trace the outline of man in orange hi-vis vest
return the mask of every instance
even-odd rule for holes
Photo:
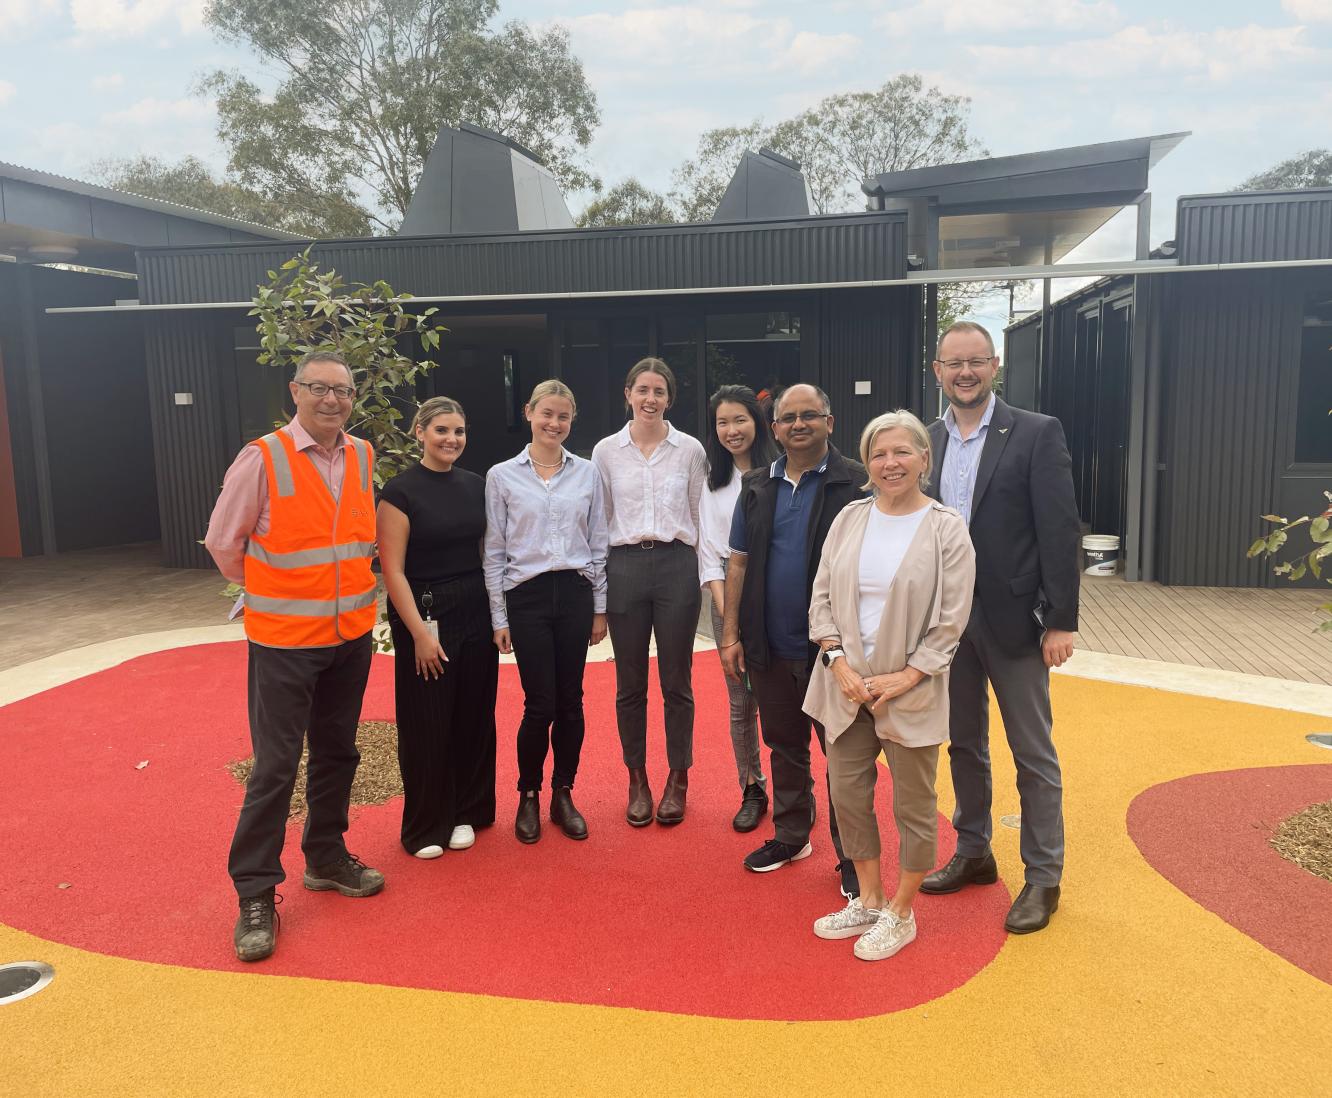
[[[351,371],[340,354],[313,351],[301,359],[290,387],[297,414],[290,424],[245,446],[228,471],[204,541],[223,575],[245,587],[245,628],[249,643],[248,700],[254,763],[230,852],[229,871],[240,899],[233,944],[241,961],[257,961],[273,954],[278,926],[275,889],[285,878],[281,857],[290,802],[307,733],[307,817],[302,839],[305,887],[355,897],[373,896],[383,888],[384,876],[346,851],[350,789],[360,757],[354,740],[372,653],[371,631],[376,619],[376,581],[371,569],[375,537],[372,447],[342,432],[356,396]]]

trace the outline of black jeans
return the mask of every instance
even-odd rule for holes
[[[509,590],[505,596],[511,638],[524,694],[524,713],[517,736],[518,792],[541,791],[548,746],[554,749],[552,788],[573,787],[585,731],[583,708],[583,677],[594,610],[592,584],[577,571],[565,570],[543,573]]]
[[[250,642],[248,680],[250,729],[255,760],[230,851],[229,872],[240,897],[253,896],[285,880],[281,859],[291,798],[308,729],[309,751],[306,782],[307,816],[301,845],[308,866],[323,866],[338,860],[346,853],[343,836],[347,828],[350,790],[360,757],[356,745],[356,731],[373,648],[369,633],[358,639],[330,647],[306,649],[269,648]]]

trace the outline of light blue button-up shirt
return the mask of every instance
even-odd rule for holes
[[[991,394],[979,426],[970,438],[963,439],[956,423],[951,404],[945,411],[943,421],[949,438],[940,473],[940,496],[944,505],[958,510],[969,526],[979,462],[995,407],[995,396]]]
[[[489,597],[493,630],[509,627],[504,593],[545,572],[568,570],[580,572],[593,585],[594,613],[605,613],[608,534],[600,477],[592,462],[564,451],[564,466],[547,481],[537,475],[526,446],[520,454],[489,469],[486,481],[487,530],[485,535],[483,568]]]

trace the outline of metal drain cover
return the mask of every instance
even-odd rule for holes
[[[0,1005],[16,1002],[35,994],[45,988],[53,980],[54,972],[51,966],[42,962],[25,961],[0,965]]]
[[[1000,819],[1001,825],[1013,829],[1021,829],[1021,814],[1003,815]]]
[[[1307,741],[1316,746],[1332,749],[1332,733],[1314,733],[1306,736]]]

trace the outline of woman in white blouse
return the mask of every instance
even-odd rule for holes
[[[616,716],[629,783],[626,818],[633,827],[647,826],[653,818],[653,799],[646,768],[647,693],[650,641],[655,634],[664,716],[669,773],[655,814],[659,824],[672,825],[683,821],[693,739],[694,705],[691,680],[693,643],[701,601],[696,549],[706,461],[701,443],[668,423],[665,417],[677,394],[675,377],[664,360],[648,357],[635,364],[625,379],[624,396],[632,418],[619,432],[598,442],[591,456],[603,483],[610,546],[607,562],[607,612],[617,680]]]
[[[857,938],[854,955],[865,960],[887,959],[917,937],[912,904],[923,878],[935,866],[937,841],[936,776],[939,747],[948,737],[948,670],[970,615],[975,576],[975,555],[965,522],[958,513],[923,494],[932,458],[927,430],[911,412],[896,411],[872,419],[861,436],[860,453],[874,496],[845,506],[834,521],[826,538],[811,595],[810,638],[823,649],[806,694],[804,711],[825,726],[830,789],[845,854],[854,864],[861,892],[844,909],[816,920],[814,934],[831,939]],[[881,876],[879,830],[874,814],[874,793],[881,751],[892,774],[894,816],[900,839],[896,889],[888,893]]]
[[[720,387],[709,401],[710,430],[705,436],[704,445],[708,460],[707,485],[700,504],[699,585],[710,590],[713,637],[721,639],[724,580],[729,554],[729,537],[743,473],[755,468],[766,468],[780,455],[754,392],[747,386],[729,385]],[[731,737],[742,795],[741,807],[732,821],[737,832],[754,831],[770,805],[761,764],[757,702],[745,682],[724,677],[729,697]]]

